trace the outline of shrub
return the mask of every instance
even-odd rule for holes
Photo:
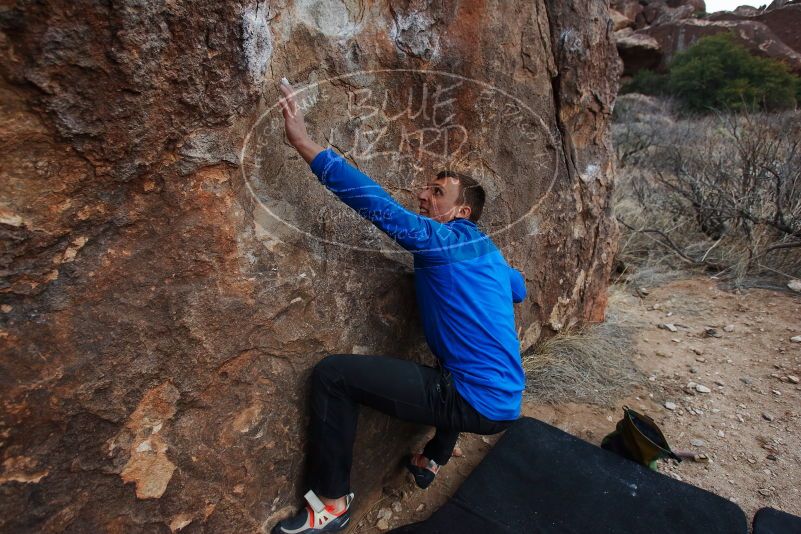
[[[623,85],[620,92],[621,94],[636,93],[651,95],[658,95],[666,93],[668,74],[661,74],[648,69],[644,69],[639,71],[627,82]]]
[[[669,68],[667,89],[689,110],[703,112],[713,109],[763,109],[770,110],[791,109],[795,107],[797,97],[801,89],[801,79],[793,75],[784,64],[778,61],[751,55],[748,50],[736,43],[728,32],[702,38],[687,50],[676,55]]]

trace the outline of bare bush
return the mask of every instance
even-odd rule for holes
[[[672,101],[635,93],[619,96],[614,111],[613,134],[615,142],[615,151],[618,164],[621,168],[632,164],[636,165],[642,163],[644,158],[648,157],[649,151],[659,139],[661,131],[665,128],[670,128],[674,126]]]
[[[743,113],[714,115],[696,119],[674,120],[664,114],[660,119],[621,113],[618,124],[614,129],[618,151],[620,171],[615,205],[617,217],[624,230],[620,259],[626,265],[680,265],[707,268],[740,281],[744,276],[768,274],[801,277],[801,111],[779,114]]]

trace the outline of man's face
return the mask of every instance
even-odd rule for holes
[[[471,210],[469,206],[458,203],[460,190],[460,184],[458,180],[451,177],[442,177],[428,182],[420,191],[417,196],[419,205],[419,214],[426,216],[442,223],[448,222],[458,217],[469,218]]]

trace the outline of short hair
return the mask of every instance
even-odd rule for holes
[[[467,204],[471,209],[471,213],[469,220],[476,222],[480,219],[485,201],[486,195],[482,186],[471,176],[458,172],[446,169],[439,172],[436,177],[438,179],[449,177],[457,180],[460,186],[459,191],[459,200],[460,204]]]

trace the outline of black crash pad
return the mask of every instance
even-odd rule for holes
[[[663,475],[600,448],[535,419],[521,418],[511,426],[449,501],[427,520],[393,530],[393,534],[463,534],[518,533],[601,534],[607,533],[646,534],[747,534],[747,521],[743,512],[736,504],[709,492]]]
[[[768,507],[758,510],[754,518],[753,525],[753,534],[801,534],[801,517],[797,516],[771,508]]]

